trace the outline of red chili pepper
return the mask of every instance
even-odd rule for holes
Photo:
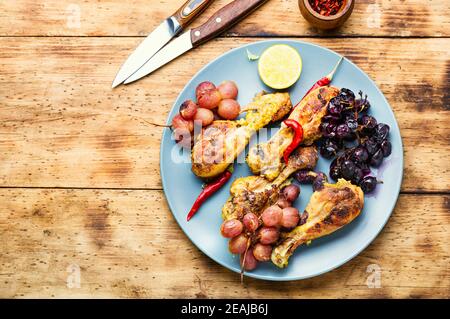
[[[291,119],[288,119],[283,122],[287,127],[294,129],[294,135],[293,139],[290,144],[285,150],[283,155],[284,161],[287,165],[288,159],[290,155],[297,147],[302,141],[303,139],[303,129],[300,123],[295,120]]]
[[[187,216],[187,221],[189,221],[199,209],[205,200],[207,199],[224,185],[231,177],[233,170],[233,166],[230,166],[228,169],[212,182],[206,185],[201,192],[194,203]]]
[[[317,81],[306,93],[302,99],[308,95],[309,93],[317,88],[325,86],[331,83],[330,77],[326,76]]]
[[[326,76],[318,80],[306,93],[302,99],[302,100],[312,91],[317,88],[325,86],[331,83],[331,82],[338,67],[343,59],[343,57],[341,57],[331,72]]]

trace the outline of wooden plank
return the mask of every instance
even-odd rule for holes
[[[150,1],[144,0],[122,1],[118,0],[100,1],[79,1],[75,2],[71,0],[51,1],[19,0],[0,1],[0,35],[33,36],[39,35],[50,36],[62,35],[77,36],[145,36],[180,6],[183,0],[168,0]],[[272,0],[231,30],[227,35],[250,36],[307,36],[311,35],[368,36],[428,36],[437,37],[450,35],[450,7],[448,1],[440,0],[432,0],[428,1],[416,0],[392,1],[388,0],[358,0],[351,17],[340,30],[329,32],[320,32],[309,25],[300,14],[296,0]],[[203,22],[219,8],[231,1],[227,0],[217,0],[193,25],[198,25]]]
[[[237,275],[217,264],[204,255],[188,240],[170,214],[161,191],[0,189],[0,297],[194,297],[297,298],[319,297],[334,298],[375,297],[392,298],[417,297],[447,297],[450,290],[449,247],[449,195],[401,195],[395,211],[386,227],[374,242],[357,257],[345,265],[329,273],[307,280],[276,284],[247,278],[242,286]],[[375,264],[381,268],[381,288],[368,288],[366,281],[368,277],[367,266]],[[80,270],[80,288],[67,288],[68,277],[78,266]]]
[[[162,128],[151,126],[148,122],[164,123],[174,100],[185,84],[204,64],[230,49],[256,40],[246,38],[217,40],[191,52],[156,72],[154,75],[129,86],[111,90],[110,85],[118,67],[128,53],[141,39],[133,38],[12,38],[0,38],[0,102],[0,186],[20,187],[161,188],[159,173],[159,146]],[[402,191],[447,191],[450,187],[448,158],[450,153],[448,129],[450,64],[447,59],[450,43],[445,39],[349,39],[337,42],[333,39],[310,39],[315,43],[331,48],[353,60],[375,80],[390,101],[400,125],[405,149],[405,171]]]

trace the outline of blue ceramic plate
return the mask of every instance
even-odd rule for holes
[[[268,262],[259,264],[258,268],[250,272],[245,272],[247,276],[261,279],[282,281],[303,279],[322,274],[342,265],[364,250],[375,238],[389,218],[399,195],[403,169],[403,153],[400,132],[392,110],[384,96],[371,79],[360,69],[348,60],[344,60],[333,80],[333,86],[349,88],[356,93],[361,90],[368,95],[372,107],[370,113],[376,117],[378,121],[386,123],[391,127],[390,140],[393,146],[392,154],[385,160],[380,168],[372,172],[385,183],[378,186],[375,194],[366,195],[364,209],[360,216],[350,224],[330,235],[314,241],[308,246],[301,246],[290,259],[288,268],[280,269]],[[221,209],[229,195],[229,187],[235,178],[252,175],[246,164],[234,164],[235,171],[231,180],[217,193],[204,203],[200,210],[190,222],[186,222],[186,215],[201,190],[202,182],[191,173],[190,156],[188,152],[181,153],[179,146],[175,146],[170,130],[164,129],[161,146],[161,174],[164,191],[172,213],[182,229],[195,245],[208,256],[220,264],[235,272],[239,272],[239,257],[229,253],[226,239],[220,235]],[[289,91],[295,105],[315,81],[329,73],[340,57],[334,52],[319,46],[304,42],[288,40],[273,40],[254,43],[231,50],[208,64],[195,75],[184,88],[175,102],[168,118],[168,124],[178,112],[180,104],[187,99],[195,99],[195,88],[201,81],[209,81],[218,84],[225,80],[234,80],[239,88],[238,102],[242,105],[246,105],[256,93],[262,90],[272,91],[260,81],[257,70],[257,61],[248,62],[246,48],[258,56],[271,45],[278,43],[284,43],[292,46],[300,52],[303,62],[303,70],[299,80]],[[303,211],[312,193],[312,187],[305,185],[294,206]],[[328,174],[330,161],[320,158],[316,170],[323,171]]]

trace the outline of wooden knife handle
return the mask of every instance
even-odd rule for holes
[[[172,16],[176,18],[181,27],[184,28],[208,6],[214,1],[212,0],[187,0]]]
[[[218,35],[229,28],[249,14],[258,7],[268,0],[235,0],[220,9],[215,13],[202,25],[191,30],[191,40],[194,47],[199,45]]]

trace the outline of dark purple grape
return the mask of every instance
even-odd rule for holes
[[[360,124],[368,128],[374,129],[377,125],[377,121],[376,120],[373,116],[367,114],[362,116],[359,119],[359,124]]]
[[[370,193],[375,190],[375,189],[377,185],[377,181],[375,177],[371,176],[365,176],[360,183],[360,186],[364,193]]]
[[[339,93],[339,98],[342,99],[354,99],[355,97],[355,95],[353,91],[347,88],[342,88]]]
[[[344,146],[344,141],[340,139],[333,139],[333,140],[336,144],[338,147],[338,149],[342,149]]]
[[[374,131],[374,130],[377,125],[377,120],[372,116],[368,115],[364,115],[359,119],[359,123],[362,127],[362,130],[363,134],[367,135],[371,135]]]
[[[317,176],[315,172],[307,170],[299,170],[299,171],[295,173],[294,177],[299,183],[304,184],[312,184],[316,177]]]
[[[333,142],[325,142],[320,148],[320,154],[325,158],[329,159],[333,158],[336,154],[338,150],[338,146]]]
[[[380,166],[383,160],[383,153],[381,149],[379,149],[379,150],[375,152],[375,154],[371,157],[370,161],[370,165],[374,167],[376,167]]]
[[[316,177],[313,182],[312,189],[313,187],[313,191],[318,191],[322,189],[324,185],[324,183],[328,182],[327,175],[322,172],[318,172]]]
[[[333,138],[337,135],[336,134],[334,131],[329,133],[325,133],[322,135],[328,138]]]
[[[363,174],[363,176],[366,176],[371,174],[371,172],[370,168],[361,168],[361,170]]]
[[[329,123],[324,121],[320,124],[320,131],[323,133],[325,133],[328,125],[329,125]]]
[[[342,88],[340,91],[339,96],[341,103],[342,104],[346,106],[353,106],[353,105],[355,101],[355,96],[353,92],[349,89],[345,88]]]
[[[341,173],[343,178],[350,181],[353,177],[357,168],[357,166],[350,160],[344,160],[341,166]]]
[[[352,107],[350,106],[345,108],[344,108],[341,114],[341,117],[345,118],[343,119],[350,118],[355,118],[356,116],[356,115]]]
[[[358,163],[365,163],[369,159],[369,155],[367,149],[362,146],[358,146],[353,150],[352,157],[353,160]]]
[[[357,112],[367,112],[367,111],[370,107],[371,106],[368,100],[366,99],[358,99],[356,100],[355,101],[355,105],[354,107]]]
[[[330,138],[331,138],[335,137],[336,133],[335,134],[336,127],[330,123],[325,127],[325,131],[323,132],[323,136]]]
[[[342,118],[344,123],[349,119],[358,119],[355,117],[355,113],[353,111],[345,110],[342,114]]]
[[[356,140],[357,138],[357,137],[356,133],[351,132],[347,138],[344,140],[351,142]]]
[[[319,179],[326,183],[327,181],[328,183],[328,178],[326,174],[324,172],[320,172],[320,171],[315,174],[317,174],[315,180]]]
[[[340,144],[337,140],[333,139],[325,139],[323,144],[326,145],[327,145],[331,146],[337,150],[340,148]]]
[[[341,102],[341,100],[339,96],[340,95],[336,96],[331,99],[330,98],[330,103],[336,104],[340,104]]]
[[[364,176],[369,175],[371,172],[370,168],[368,163],[357,163],[358,168],[361,169],[362,172]]]
[[[340,165],[342,166],[343,162],[346,160],[351,160],[352,155],[353,151],[352,147],[347,149],[345,149],[343,153],[340,156],[338,160]]]
[[[355,148],[345,148],[343,153],[342,154],[344,158],[348,160],[352,160],[353,155]]]
[[[329,114],[328,114],[323,117],[323,121],[326,122],[330,123],[335,126],[341,122],[341,118],[338,116],[333,115]]]
[[[363,144],[363,145],[366,149],[369,154],[369,156],[372,156],[377,152],[379,148],[377,142],[371,139],[367,139]]]
[[[379,123],[376,127],[374,137],[377,142],[380,143],[384,140],[386,139],[389,134],[390,127],[386,124],[382,123]]]
[[[345,152],[336,157],[336,164],[339,166],[341,166],[343,162],[346,158],[345,157]]]
[[[392,146],[390,142],[391,141],[385,140],[383,141],[382,141],[380,146],[384,157],[388,157],[391,153],[392,151]]]
[[[341,174],[340,167],[338,164],[338,160],[337,158],[333,160],[330,166],[330,169],[329,174],[332,179],[336,181],[341,177]]]
[[[334,115],[340,116],[341,113],[343,109],[343,106],[339,98],[333,97],[329,102],[327,108],[329,114]]]
[[[353,177],[351,179],[351,180],[354,184],[359,185],[359,184],[364,177],[364,174],[362,170],[358,168],[356,168]]]
[[[350,117],[346,119],[345,118],[345,123],[349,128],[351,132],[355,132],[356,131],[358,127],[358,123],[356,119],[354,117]]]
[[[351,134],[351,131],[349,127],[345,124],[341,124],[336,127],[336,137],[340,138],[341,139],[349,138]]]
[[[363,98],[363,92],[360,90],[358,93],[360,97],[361,98],[356,99],[355,102],[354,107],[355,111],[359,113],[362,112],[367,112],[371,106],[369,101],[367,100],[367,96],[366,94]]]

